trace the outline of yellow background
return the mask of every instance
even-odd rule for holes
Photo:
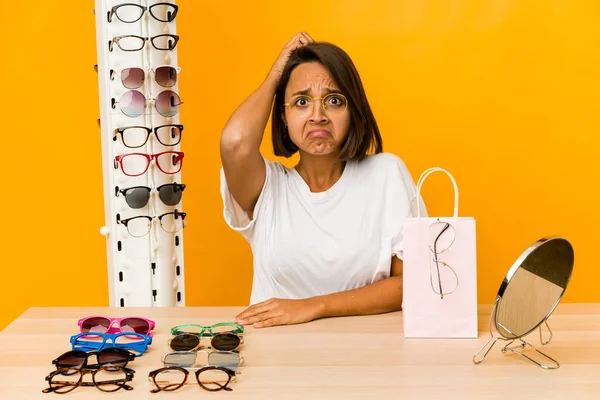
[[[242,305],[248,302],[251,285],[251,251],[242,237],[225,226],[219,192],[219,134],[231,112],[262,80],[284,43],[300,30],[308,31],[315,39],[333,42],[346,50],[356,63],[383,136],[385,150],[401,156],[416,180],[423,170],[436,164],[452,172],[460,186],[460,214],[477,219],[479,303],[491,303],[506,271],[529,244],[546,235],[561,235],[573,242],[576,258],[574,274],[564,302],[599,302],[597,265],[600,221],[598,210],[600,98],[600,2],[567,0],[329,1],[180,1],[177,22],[179,64],[183,68],[179,88],[183,102],[181,117],[186,129],[181,146],[186,155],[182,178],[187,187],[183,205],[190,221],[184,233],[187,305]],[[28,5],[2,0],[3,8],[11,11],[0,26],[3,39],[1,109],[3,113],[2,142],[1,229],[0,328],[31,306],[108,306],[105,239],[98,232],[104,221],[100,134],[96,122],[99,114],[93,1],[39,1]],[[451,184],[442,176],[433,175],[423,191],[432,215],[449,215],[451,208]],[[271,157],[269,138],[265,137],[264,153]]]

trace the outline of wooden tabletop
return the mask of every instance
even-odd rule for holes
[[[488,318],[491,306],[480,305],[479,339],[404,339],[402,332],[402,316],[400,312],[370,316],[322,319],[306,324],[259,329],[247,327],[244,343],[240,350],[245,362],[231,392],[208,392],[196,385],[187,385],[175,392],[149,393],[153,385],[147,381],[148,371],[162,367],[161,358],[170,351],[167,342],[170,337],[169,329],[177,324],[196,323],[206,325],[229,320],[243,308],[233,307],[135,308],[30,308],[0,333],[0,399],[46,399],[62,395],[40,393],[48,385],[43,378],[54,369],[51,361],[70,348],[69,337],[78,332],[77,320],[88,315],[104,315],[112,317],[141,316],[157,321],[153,342],[146,354],[127,365],[137,372],[131,384],[135,390],[104,393],[92,387],[80,387],[62,397],[87,399],[106,398],[154,399],[161,398],[282,399],[369,399],[373,398],[434,399],[600,399],[600,304],[561,304],[548,321],[555,335],[548,345],[540,347],[537,333],[529,336],[529,341],[560,362],[561,366],[558,370],[543,370],[513,354],[503,354],[497,345],[481,365],[472,364],[472,355],[488,338]]]

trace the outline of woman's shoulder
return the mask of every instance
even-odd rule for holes
[[[401,186],[410,186],[413,181],[412,177],[404,161],[397,155],[390,153],[379,153],[368,156],[357,163],[357,179],[363,182],[370,182],[374,185],[394,186],[394,182]]]
[[[390,153],[383,153],[385,152],[369,155],[362,160],[357,163],[358,169],[372,170],[376,170],[380,172],[386,170],[405,170],[406,166],[402,159],[398,156],[394,154]]]
[[[289,168],[288,168],[280,162],[267,159],[264,155],[263,157],[264,161],[265,161],[266,167],[272,174],[280,175],[284,175],[288,173],[289,172]]]

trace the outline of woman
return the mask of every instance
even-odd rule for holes
[[[382,153],[382,140],[358,74],[350,58],[343,50],[329,43],[317,43],[303,31],[286,44],[263,83],[234,112],[224,128],[221,139],[221,190],[225,206],[224,215],[229,226],[241,233],[251,245],[254,259],[254,272],[251,306],[234,318],[235,322],[260,327],[300,323],[323,317],[382,313],[401,309],[402,299],[401,223],[411,212],[410,199],[415,198],[415,185],[404,163],[394,155]],[[272,105],[272,136],[275,155],[289,157],[298,151],[301,159],[293,169],[263,158],[259,149]]]

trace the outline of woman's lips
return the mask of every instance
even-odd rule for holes
[[[329,131],[325,130],[312,130],[308,133],[307,137],[331,137],[331,135]]]

